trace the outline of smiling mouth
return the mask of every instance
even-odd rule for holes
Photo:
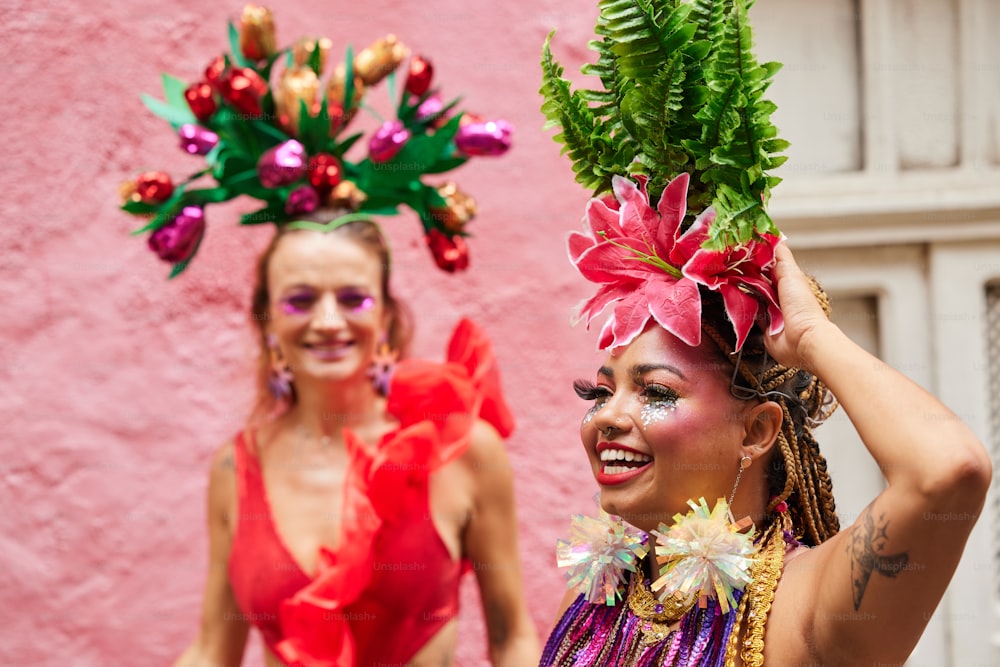
[[[653,461],[652,457],[632,450],[622,449],[609,449],[599,452],[601,463],[601,472],[605,475],[618,475],[633,472],[645,467]]]
[[[325,359],[336,358],[343,355],[348,349],[354,345],[354,341],[343,341],[341,342],[307,343],[303,344],[303,347],[315,356]]]

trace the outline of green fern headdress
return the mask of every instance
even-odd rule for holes
[[[548,126],[560,128],[555,137],[572,160],[576,179],[598,195],[588,208],[589,231],[570,236],[570,258],[585,277],[602,285],[597,295],[582,305],[580,315],[589,321],[611,303],[617,304],[601,337],[601,348],[626,344],[640,332],[650,316],[691,345],[700,341],[701,289],[721,291],[741,346],[760,309],[765,309],[773,331],[781,329],[781,318],[770,277],[774,248],[782,237],[765,209],[772,188],[781,180],[769,173],[787,159],[778,154],[788,147],[769,119],[777,106],[763,97],[780,63],[759,63],[753,54],[748,12],[753,0],[600,0],[596,36],[588,45],[600,55],[596,63],[583,66],[582,73],[598,77],[600,87],[574,91],[550,52],[551,33],[543,48],[542,108]]]

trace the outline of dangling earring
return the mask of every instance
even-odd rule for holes
[[[744,455],[740,460],[738,473],[735,482],[728,500],[728,504],[731,508],[736,492],[740,482],[743,471],[752,465],[753,459],[748,455]]]
[[[382,396],[387,396],[391,379],[395,369],[399,354],[398,350],[393,350],[389,343],[387,335],[383,333],[380,338],[372,363],[367,373],[377,393]]]
[[[280,360],[275,358],[279,356],[279,349],[276,336],[273,334],[267,334],[267,342],[272,358],[272,363],[268,379],[268,388],[272,395],[276,401],[281,401],[290,397],[292,392],[292,386],[293,374],[291,370],[288,366],[281,363]]]

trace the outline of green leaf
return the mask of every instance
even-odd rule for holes
[[[307,65],[318,77],[322,76],[321,66],[322,64],[322,52],[319,46],[318,39],[311,53],[310,54]]]
[[[576,179],[587,187],[599,190],[609,189],[612,172],[603,168],[602,160],[610,154],[610,138],[602,134],[593,113],[580,94],[571,91],[569,82],[562,77],[563,69],[552,57],[549,45],[554,31],[548,35],[543,48],[542,67],[543,73],[540,91],[543,97],[542,111],[547,119],[544,128],[558,126],[562,130],[553,138],[564,145],[563,153],[568,153],[573,161],[573,169],[576,174]]]
[[[399,214],[398,205],[399,204],[391,203],[391,198],[385,198],[384,202],[378,205],[371,204],[367,201],[360,207],[360,211],[373,216],[391,216]]]
[[[176,187],[173,194],[167,201],[155,206],[156,215],[143,227],[130,233],[133,235],[137,235],[147,232],[156,230],[165,225],[174,217],[184,204],[186,186],[182,184]]]
[[[281,202],[272,202],[255,211],[242,215],[240,221],[240,225],[249,225],[276,222],[285,216],[283,205]]]
[[[255,68],[255,63],[244,57],[239,45],[239,31],[231,20],[228,24],[228,32],[229,42],[232,59],[238,66]]]
[[[336,144],[331,152],[336,155],[341,157],[364,135],[361,131],[346,138],[339,143]]]
[[[704,40],[709,44],[718,42],[721,36],[727,11],[732,3],[732,0],[695,0],[692,4],[691,17],[698,27],[695,36],[695,40]]]
[[[185,91],[190,86],[184,81],[163,72],[161,78],[166,102],[172,107],[186,109],[190,110],[185,95]]]
[[[172,279],[180,274],[190,265],[197,253],[204,239],[204,234],[201,235],[191,253],[185,261],[173,264],[172,269],[167,279]]]
[[[124,211],[134,215],[147,215],[155,212],[158,208],[158,206],[141,201],[136,201],[130,199],[122,204],[121,209]]]
[[[299,99],[299,140],[305,148],[307,153],[311,155],[320,152],[325,152],[326,144],[329,137],[330,121],[325,97],[322,102],[319,114],[315,117],[311,115],[308,107],[304,100]]]
[[[156,99],[146,94],[142,94],[142,100],[145,106],[154,114],[171,124],[175,130],[185,123],[198,123],[197,119],[193,114],[185,101],[184,108],[176,107]]]
[[[397,83],[396,70],[394,69],[386,76],[387,88],[389,95],[390,100],[397,100]]]
[[[293,137],[276,127],[265,121],[258,120],[254,119],[249,122],[250,127],[258,134],[264,137],[267,137],[274,141],[274,145],[285,142]]]
[[[424,172],[428,174],[435,174],[448,172],[462,165],[469,159],[465,157],[452,157],[450,158],[443,158],[439,159],[429,166]]]
[[[692,7],[686,3],[677,4],[654,0],[600,0],[599,7],[608,35],[612,42],[611,49],[618,57],[617,66],[626,77],[642,82],[651,80],[656,74],[695,34],[697,26],[686,21]]]
[[[356,106],[354,98],[355,89],[354,80],[354,69],[352,65],[354,61],[352,47],[348,44],[344,62],[347,63],[345,75],[345,84],[344,101],[343,106],[345,113]]]

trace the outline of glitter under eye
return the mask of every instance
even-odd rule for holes
[[[654,423],[662,421],[671,413],[676,409],[676,405],[672,402],[660,401],[647,403],[643,406],[640,412],[640,418],[644,427],[647,427]]]

